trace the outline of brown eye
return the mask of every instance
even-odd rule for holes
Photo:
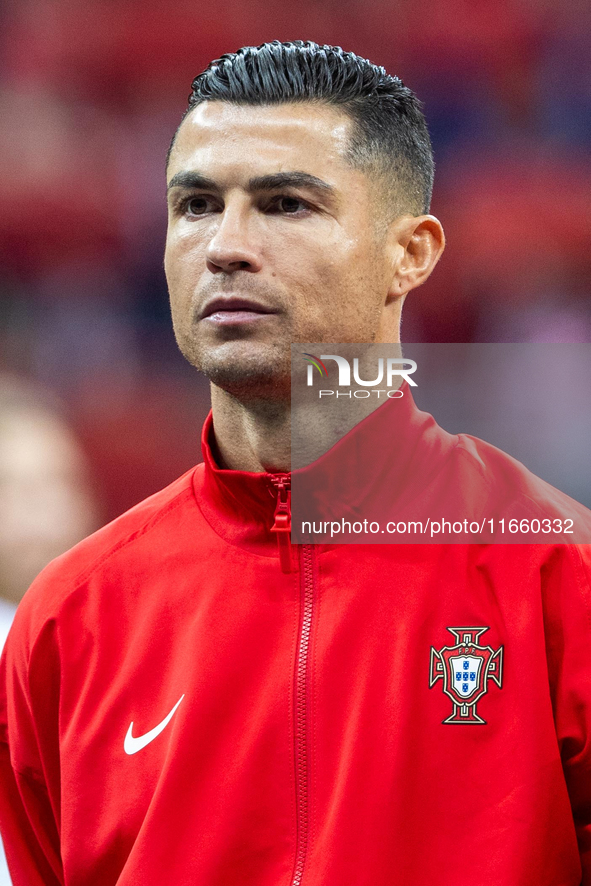
[[[278,203],[279,209],[286,214],[292,214],[298,212],[300,209],[305,208],[305,204],[297,198],[293,197],[281,197]]]
[[[185,211],[187,215],[194,216],[202,215],[209,210],[209,201],[204,197],[193,197],[185,202]]]

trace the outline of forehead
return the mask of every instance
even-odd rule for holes
[[[200,103],[184,120],[178,132],[168,170],[168,178],[181,170],[206,170],[211,177],[222,176],[229,181],[254,175],[297,170],[308,172],[332,183],[344,177],[357,177],[361,174],[347,163],[346,156],[352,124],[348,116],[337,109],[323,104],[305,103],[259,106],[246,106],[217,101]]]

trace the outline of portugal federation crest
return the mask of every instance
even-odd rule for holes
[[[489,627],[457,627],[447,628],[456,640],[455,646],[446,646],[438,650],[431,646],[430,667],[430,689],[439,679],[443,681],[442,690],[453,702],[453,713],[442,723],[451,724],[487,724],[477,713],[476,705],[488,689],[488,680],[492,680],[502,689],[503,653],[503,645],[495,651],[491,646],[481,646],[478,641],[481,636]]]

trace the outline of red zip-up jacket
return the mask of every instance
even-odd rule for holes
[[[287,502],[287,477],[217,469],[210,451],[211,419],[204,430],[204,463],[53,562],[39,577],[21,604],[3,656],[0,677],[0,822],[15,886],[238,886],[575,886],[591,884],[591,560],[588,547],[573,545],[297,545],[291,551],[291,572],[281,571],[273,525],[278,500]],[[508,457],[474,438],[448,435],[410,404],[405,437],[391,442],[399,470],[420,470],[420,452],[427,437],[446,457],[446,481],[478,490],[509,465]],[[543,505],[548,487],[511,462],[530,492]]]

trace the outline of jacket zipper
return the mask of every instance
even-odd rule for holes
[[[295,696],[295,727],[296,781],[297,809],[297,844],[295,865],[291,886],[300,886],[305,866],[309,837],[309,775],[308,732],[308,679],[310,638],[312,622],[314,597],[313,546],[305,543],[301,548],[301,582],[302,616],[297,656],[297,662]]]
[[[291,477],[287,474],[271,475],[271,481],[277,492],[277,499],[274,517],[274,523],[270,531],[276,533],[281,568],[283,573],[290,573],[292,569],[291,534]]]
[[[295,756],[297,832],[296,855],[291,886],[301,886],[308,848],[309,832],[309,776],[308,733],[308,684],[309,654],[314,598],[314,576],[313,545],[303,544],[300,549],[301,573],[301,618],[295,679]],[[291,531],[291,479],[289,475],[281,474],[271,476],[271,481],[277,492],[277,499],[272,530],[276,534],[282,571],[289,574],[292,570]]]

